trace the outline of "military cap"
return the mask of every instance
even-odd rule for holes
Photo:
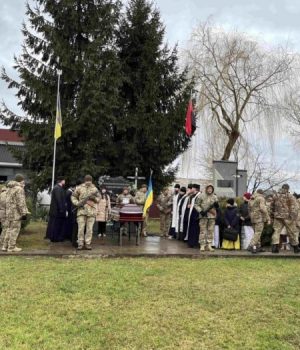
[[[86,175],[84,178],[84,182],[92,182],[93,180],[92,176],[90,175]]]
[[[20,182],[24,181],[24,176],[21,174],[16,174],[15,179],[16,182]]]

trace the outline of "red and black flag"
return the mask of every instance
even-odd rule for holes
[[[185,127],[186,135],[190,137],[193,135],[196,129],[196,120],[194,110],[195,101],[194,99],[190,99],[187,110],[186,117]]]

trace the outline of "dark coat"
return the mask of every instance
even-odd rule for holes
[[[251,221],[249,213],[248,202],[245,201],[240,207],[239,210],[239,215],[246,219],[243,222],[241,219],[241,225],[244,226],[251,226]]]
[[[56,185],[53,190],[51,196],[51,201],[49,215],[49,220],[47,228],[46,237],[50,239],[53,242],[59,242],[65,240],[65,229],[66,217],[67,207],[65,190],[59,185]]]
[[[51,196],[51,201],[49,215],[50,216],[62,218],[66,218],[67,205],[66,200],[66,195],[65,191],[60,185],[56,185],[53,189]]]
[[[228,205],[225,210],[224,215],[225,228],[226,227],[230,226],[230,227],[235,229],[235,230],[239,231],[239,221],[238,210],[236,206],[234,206]]]
[[[193,207],[190,217],[189,229],[188,236],[188,240],[187,242],[189,247],[192,248],[199,248],[199,236],[200,232],[199,221],[199,215],[198,211],[194,208]]]
[[[76,212],[76,207],[74,207],[71,201],[71,197],[74,191],[74,189],[73,188],[69,188],[66,192],[66,201],[68,216],[66,219],[65,224],[65,239],[71,240],[73,243],[73,245],[75,245],[77,241],[77,228],[78,230],[76,218],[77,217]]]

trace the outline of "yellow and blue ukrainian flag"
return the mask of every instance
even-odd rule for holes
[[[54,136],[55,140],[56,140],[61,137],[62,119],[61,111],[60,96],[59,92],[58,91],[57,98],[56,116],[55,129]]]
[[[149,180],[147,193],[146,196],[146,200],[144,206],[143,212],[143,216],[146,217],[147,212],[149,208],[150,208],[153,203],[153,194],[152,177],[152,171],[151,171]]]

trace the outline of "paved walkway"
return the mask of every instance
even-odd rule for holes
[[[163,257],[201,258],[232,258],[236,257],[243,258],[291,258],[295,259],[300,258],[300,254],[295,254],[291,251],[282,251],[278,254],[273,254],[269,251],[264,253],[252,254],[246,251],[227,251],[219,249],[214,252],[201,252],[197,249],[188,248],[185,243],[174,240],[169,240],[155,236],[151,236],[146,238],[142,238],[139,246],[135,246],[135,240],[134,236],[130,241],[124,236],[122,248],[115,239],[108,237],[102,239],[94,238],[93,243],[93,250],[89,251],[85,250],[79,251],[72,247],[70,242],[56,243],[49,243],[45,249],[41,250],[35,250],[25,249],[19,253],[14,253],[0,252],[0,257],[11,256],[39,256],[60,257],[64,258],[71,257],[104,258],[129,257],[148,257],[152,258]]]

